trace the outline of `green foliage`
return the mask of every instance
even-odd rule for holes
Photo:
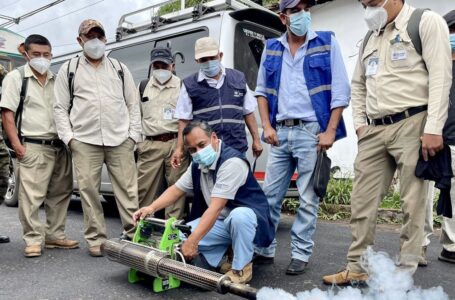
[[[331,178],[328,185],[327,190],[326,196],[324,198],[324,203],[335,204],[349,205],[351,196],[352,188],[353,183],[351,178],[343,178],[339,179],[335,178]]]
[[[171,3],[170,3],[163,6],[159,8],[158,15],[160,16],[173,12],[180,10],[180,1],[176,1]],[[185,7],[191,7],[196,5],[200,3],[207,2],[203,0],[186,0],[185,3]]]

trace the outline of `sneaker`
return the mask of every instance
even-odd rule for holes
[[[53,249],[57,248],[62,249],[74,249],[79,247],[79,243],[77,241],[66,239],[58,239],[60,240],[45,241],[45,248],[49,249]]]
[[[323,277],[323,283],[327,285],[336,285],[340,286],[351,285],[361,285],[365,284],[368,279],[368,274],[366,273],[358,273],[352,272],[348,270],[344,270],[340,272],[332,275],[328,275]]]
[[[9,237],[4,235],[0,235],[0,243],[8,243],[10,242],[10,238]]]
[[[25,257],[36,257],[41,256],[41,244],[36,244],[32,245],[29,245],[25,247],[24,254]]]
[[[91,246],[93,247],[89,247],[89,255],[93,257],[103,257],[104,255],[101,250],[101,247],[99,246]]]
[[[252,263],[248,263],[242,270],[231,270],[226,273],[226,277],[227,275],[233,283],[237,283],[244,284],[248,283],[252,278]]]
[[[420,267],[424,267],[428,266],[428,263],[426,254],[427,250],[427,246],[422,246],[421,253],[421,255],[418,262],[418,266]]]
[[[446,249],[443,249],[438,258],[439,260],[451,263],[455,263],[455,252],[444,250]]]

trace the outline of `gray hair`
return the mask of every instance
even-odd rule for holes
[[[213,130],[207,122],[199,120],[196,120],[192,121],[184,128],[183,133],[183,137],[185,141],[187,135],[192,132],[193,129],[198,128],[202,129],[208,137],[210,137],[213,131]]]

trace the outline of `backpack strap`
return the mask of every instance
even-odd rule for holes
[[[24,66],[18,68],[22,81],[22,83],[20,93],[19,103],[17,109],[16,108],[15,118],[16,128],[17,126],[19,140],[22,140],[21,126],[22,124],[22,116],[23,108],[25,100],[27,93],[29,77],[25,77],[25,73]]]
[[[70,96],[69,103],[68,113],[69,115],[73,106],[74,94],[74,80],[75,74],[79,66],[80,60],[81,57],[78,57],[77,60],[74,70],[70,67],[75,64],[71,62],[73,62],[75,58],[71,58],[69,61],[67,69],[67,74],[69,93]]]
[[[141,100],[142,100],[144,93],[146,87],[149,81],[149,79],[145,79],[141,81],[139,87],[140,96]]]
[[[373,33],[372,29],[371,31],[370,29],[366,34],[363,40],[362,47],[361,55],[363,55],[363,51],[364,52],[369,40],[371,37]]]
[[[123,67],[121,63],[116,59],[112,59],[108,57],[107,58],[110,62],[114,69],[117,71],[118,75],[122,82],[122,85],[123,97],[126,101],[125,92],[124,73]],[[113,62],[114,61],[116,61],[117,66],[118,64],[117,68]]]
[[[420,27],[420,23],[423,13],[430,9],[424,9],[418,8],[413,11],[413,12],[409,20],[407,27],[407,32],[417,52],[421,57],[422,53],[422,45],[419,28]]]

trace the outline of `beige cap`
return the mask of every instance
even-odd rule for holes
[[[87,19],[82,22],[79,27],[79,35],[84,34],[82,35],[86,35],[90,30],[94,28],[98,28],[102,30],[104,36],[105,36],[105,32],[103,27],[101,23],[99,21],[91,19]]]
[[[195,59],[197,60],[204,57],[209,57],[216,56],[219,52],[219,46],[217,42],[213,39],[209,37],[205,37],[197,40],[195,44]]]

